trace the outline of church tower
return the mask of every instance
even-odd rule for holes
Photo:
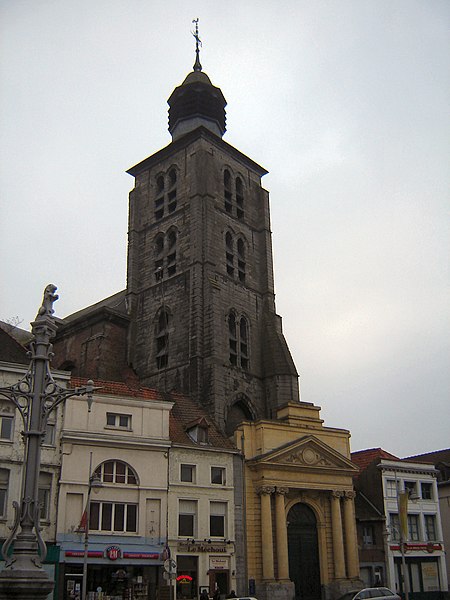
[[[261,186],[261,179],[268,171],[222,139],[226,129],[225,99],[220,89],[213,85],[200,64],[198,33],[194,69],[169,97],[169,131],[173,139],[169,145],[127,170],[135,179],[135,188],[130,192],[127,291],[127,303],[131,318],[128,343],[128,362],[135,370],[142,384],[168,391],[177,390],[189,395],[206,408],[219,426],[230,435],[239,421],[275,417],[277,406],[299,399],[297,372],[282,332],[281,321],[275,310],[272,251],[268,192]]]

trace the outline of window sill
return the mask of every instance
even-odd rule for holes
[[[133,432],[133,430],[132,428],[128,428],[122,427],[112,426],[106,425],[103,429],[118,431]]]

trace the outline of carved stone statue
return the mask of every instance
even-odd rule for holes
[[[59,297],[56,293],[57,288],[54,284],[50,284],[46,286],[44,292],[42,306],[39,308],[36,320],[52,316],[54,312],[53,308],[53,304]]]

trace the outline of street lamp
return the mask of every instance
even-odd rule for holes
[[[96,494],[102,485],[100,477],[97,473],[92,474],[92,451],[90,455],[89,474],[88,489],[86,507],[86,513],[84,533],[84,543],[83,566],[82,593],[82,600],[86,600],[87,596],[87,580],[88,558],[89,535],[90,515],[90,502],[91,492],[93,489]]]
[[[45,288],[42,304],[32,325],[33,340],[30,345],[30,366],[23,379],[14,385],[0,389],[0,395],[13,403],[22,417],[24,428],[22,435],[25,442],[21,502],[13,501],[15,515],[11,533],[3,545],[1,551],[6,566],[0,574],[0,600],[44,600],[53,589],[54,583],[49,577],[42,565],[46,555],[46,545],[40,533],[38,487],[41,458],[41,445],[45,436],[50,413],[59,405],[72,396],[87,395],[88,412],[92,406],[94,386],[90,379],[86,386],[73,389],[62,388],[53,379],[50,368],[50,362],[53,355],[50,340],[55,337],[57,327],[53,314],[53,304],[59,297],[55,294],[57,287],[51,284]]]

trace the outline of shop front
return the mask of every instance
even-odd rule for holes
[[[200,542],[180,542],[177,547],[176,564],[177,562],[176,595],[178,600],[190,600],[197,599],[204,588],[211,598],[218,588],[221,598],[225,598],[232,589],[236,590],[235,575],[232,565],[234,554],[228,542],[224,541],[216,543]]]
[[[152,548],[144,545],[140,546],[123,544],[121,539],[119,543],[103,542],[90,543],[87,555],[87,600],[154,600],[157,596],[162,563],[161,556],[158,548]],[[81,600],[83,577],[83,566],[85,559],[84,549],[75,543],[64,543],[61,553],[60,586],[60,600]]]

